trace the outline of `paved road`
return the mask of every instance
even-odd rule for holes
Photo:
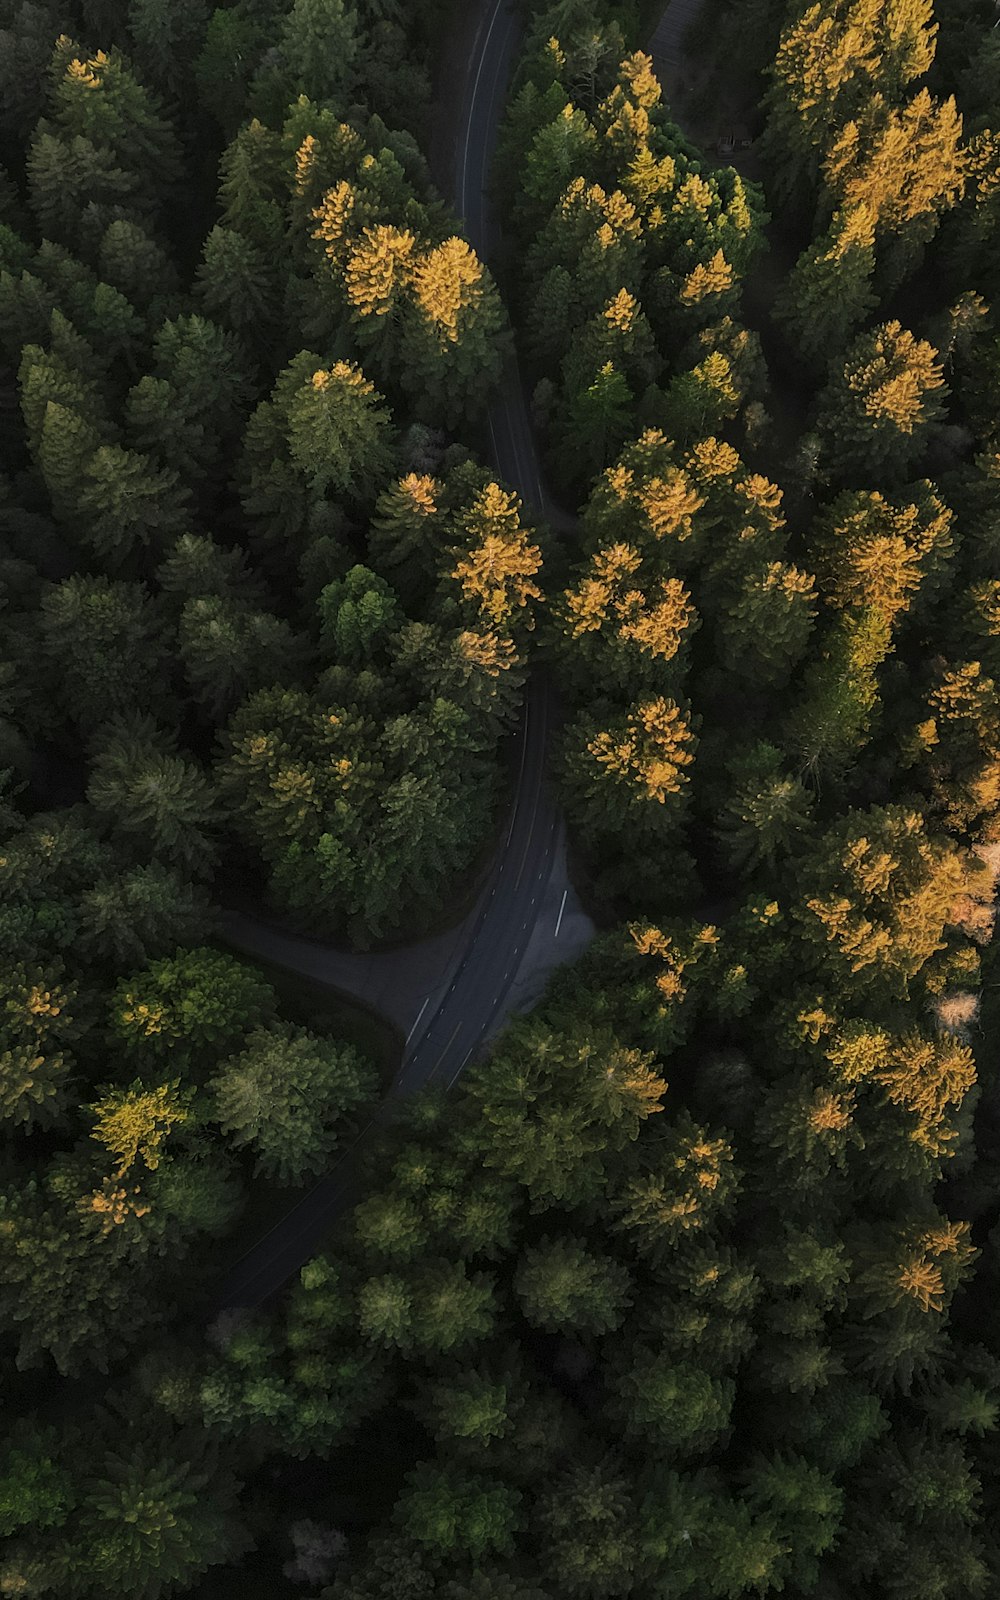
[[[217,1309],[257,1305],[274,1292],[315,1252],[334,1217],[353,1195],[360,1156],[374,1129],[392,1116],[397,1099],[430,1083],[453,1084],[477,1048],[499,1025],[530,943],[536,965],[554,964],[586,943],[593,928],[576,906],[571,915],[575,936],[556,945],[571,888],[555,883],[558,912],[553,918],[553,869],[565,872],[562,824],[546,782],[547,739],[553,711],[547,682],[539,675],[529,684],[522,721],[515,796],[502,845],[479,903],[461,930],[461,942],[440,989],[429,994],[409,1030],[402,1064],[388,1096],[336,1167],[236,1264],[219,1291]],[[481,25],[470,67],[456,163],[456,206],[465,217],[470,240],[485,257],[491,252],[493,224],[486,183],[521,24],[510,0],[495,0]],[[532,431],[516,364],[512,359],[489,417],[495,464],[501,476],[516,487],[531,514],[546,515],[550,509],[540,474]],[[315,945],[308,966],[289,958],[288,941],[245,919],[231,919],[230,936],[243,948],[286,961],[315,976],[325,952]],[[393,961],[405,971],[406,951],[376,957],[340,957],[341,983],[385,984]],[[338,956],[327,952],[329,981],[337,983]]]

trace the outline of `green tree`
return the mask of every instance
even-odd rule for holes
[[[369,1099],[375,1086],[372,1069],[354,1048],[323,1039],[289,1023],[257,1027],[248,1035],[244,1050],[222,1062],[210,1085],[217,1120],[236,1146],[253,1145],[259,1170],[283,1183],[297,1183],[322,1172],[339,1143],[346,1119]]]
[[[726,668],[760,686],[772,689],[785,685],[805,654],[816,610],[815,584],[811,575],[783,561],[774,561],[756,570],[748,570],[734,599],[726,606],[720,629],[720,659]]]
[[[466,1078],[466,1091],[477,1111],[477,1129],[468,1136],[486,1166],[525,1186],[534,1205],[539,1211],[555,1203],[581,1204],[602,1191],[607,1182],[606,1163],[636,1138],[644,1121],[658,1110],[667,1085],[652,1069],[652,1057],[624,1046],[607,1032],[591,1029],[583,1036],[559,1033],[537,1021],[517,1024],[507,1034],[504,1047],[487,1066],[474,1066]]]
[[[463,1557],[475,1563],[492,1551],[511,1554],[519,1521],[520,1494],[511,1486],[463,1471],[423,1464],[408,1475],[407,1486],[396,1505],[395,1518],[409,1536],[436,1556]]]
[[[144,78],[166,95],[179,96],[186,86],[193,59],[203,39],[209,16],[208,0],[180,0],[179,4],[165,4],[163,0],[128,0],[128,23],[136,61]]]
[[[168,307],[178,285],[178,274],[163,246],[138,223],[119,218],[108,224],[102,235],[98,253],[98,266],[104,283],[120,293],[138,310],[152,310],[158,303]]]
[[[360,45],[356,12],[343,0],[293,0],[282,30],[280,48],[292,93],[304,93],[312,100],[340,104],[353,87]]]
[[[639,1555],[635,1510],[626,1476],[616,1464],[609,1462],[593,1466],[579,1465],[567,1468],[541,1496],[537,1514],[543,1541],[543,1563],[552,1581],[567,1596],[592,1597],[597,1600],[629,1593],[634,1584]]]
[[[208,314],[235,332],[263,340],[271,330],[277,318],[277,300],[278,284],[265,252],[251,239],[237,229],[218,224],[207,234],[197,275],[197,290]]]
[[[753,870],[761,866],[772,867],[808,839],[811,829],[812,796],[800,779],[788,771],[781,750],[762,741],[740,754],[730,765],[726,794],[718,814],[716,833],[725,861],[737,871]]]
[[[95,958],[119,967],[132,967],[149,960],[166,947],[183,943],[198,943],[213,931],[214,918],[206,892],[156,861],[149,865],[116,870],[107,868],[81,896],[80,917],[80,938],[82,947]]]
[[[36,1045],[19,1044],[9,1048],[0,1048],[0,1118],[8,1125],[16,1128],[47,1127],[65,1122],[67,1109],[73,1103],[72,1084],[73,1063],[71,1058],[56,1052],[41,1053]]]
[[[157,858],[187,874],[199,876],[210,874],[217,853],[210,833],[217,819],[217,806],[212,783],[198,767],[177,754],[169,737],[165,739],[148,720],[141,720],[110,726],[96,743],[87,790],[87,801],[123,840],[134,841],[142,854]]]
[[[251,1545],[249,1534],[235,1512],[239,1484],[218,1459],[204,1434],[149,1425],[148,1415],[139,1423],[120,1406],[117,1413],[102,1407],[96,1418],[96,1435],[78,1443],[73,1452],[78,1487],[71,1512],[59,1528],[21,1534],[4,1558],[4,1581],[10,1586],[31,1583],[37,1594],[59,1588],[75,1598],[109,1587],[137,1596],[137,1600],[153,1600],[196,1579],[209,1568],[239,1559]]]
[[[262,689],[285,684],[296,677],[308,647],[284,619],[253,607],[231,595],[203,594],[186,600],[178,622],[178,648],[189,689],[213,722],[221,722],[247,698]]]
[[[685,1459],[719,1450],[728,1431],[735,1390],[733,1381],[714,1378],[694,1363],[677,1362],[669,1355],[641,1345],[631,1346],[625,1354],[613,1363],[611,1415],[620,1421],[626,1435],[654,1449],[657,1454]]]
[[[802,253],[779,292],[774,312],[804,357],[822,367],[842,350],[856,327],[878,303],[872,280],[875,267],[874,243],[876,219],[870,207],[862,203],[854,207],[837,210],[826,232]]]
[[[319,596],[318,605],[321,644],[334,661],[357,669],[375,662],[385,651],[391,637],[399,628],[402,616],[397,595],[389,584],[366,567],[355,565],[344,577],[326,585]]]
[[[57,702],[65,715],[88,732],[102,723],[141,711],[169,711],[171,704],[167,645],[161,615],[142,584],[110,581],[102,577],[71,576],[44,594],[39,615],[40,650],[55,677]]]
[[[341,360],[326,368],[320,356],[302,351],[278,377],[271,400],[260,405],[252,415],[247,427],[243,468],[243,498],[246,511],[260,526],[261,535],[271,540],[325,530],[323,518],[329,491],[346,493],[356,500],[365,500],[391,468],[390,424],[379,397],[359,369]]]
[[[209,1052],[229,1048],[238,1043],[248,1031],[272,1017],[276,1002],[272,988],[251,966],[207,947],[199,947],[153,961],[144,971],[120,981],[110,999],[109,1027],[112,1038],[136,1061],[172,1060],[194,1064]]]
[[[619,1263],[593,1255],[578,1237],[563,1236],[558,1238],[545,1237],[521,1255],[513,1286],[529,1324],[551,1331],[576,1331],[599,1334],[611,1332],[620,1325],[631,1299],[628,1273]]]

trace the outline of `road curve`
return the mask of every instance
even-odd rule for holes
[[[521,727],[516,790],[505,834],[489,880],[467,926],[465,945],[447,989],[411,1028],[402,1064],[385,1099],[334,1168],[233,1266],[215,1297],[215,1311],[260,1305],[314,1253],[335,1216],[354,1195],[360,1157],[374,1131],[392,1117],[397,1100],[431,1083],[453,1084],[481,1043],[497,1028],[529,943],[535,937],[554,863],[564,861],[562,823],[546,781],[546,752],[552,708],[545,678],[536,675],[528,687]],[[456,160],[456,207],[465,218],[470,241],[484,258],[491,253],[494,226],[487,191],[487,178],[521,25],[511,0],[494,0],[481,25],[470,65]],[[495,464],[500,476],[516,488],[530,513],[538,517],[549,510],[516,361],[512,357],[488,420]],[[568,889],[563,894],[553,938],[558,938]],[[257,935],[257,952],[266,954],[266,940]],[[249,947],[246,930],[232,941]],[[384,963],[394,959],[388,955],[372,959]],[[336,960],[329,980],[336,984]]]

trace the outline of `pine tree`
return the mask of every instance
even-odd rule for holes
[[[408,1474],[408,1485],[397,1503],[396,1517],[406,1534],[438,1559],[448,1556],[477,1564],[492,1551],[509,1555],[514,1549],[514,1535],[521,1522],[517,1514],[522,1495],[507,1484],[454,1468],[440,1468],[425,1464]]]
[[[949,209],[962,194],[966,160],[960,146],[962,122],[953,98],[936,104],[925,88],[899,110],[884,107],[876,95],[857,117],[842,127],[829,147],[823,169],[824,180],[835,202],[850,212],[861,206],[875,219],[876,239],[890,241],[891,271],[882,275],[895,283],[919,262],[921,248],[936,232],[939,213]]]
[[[329,101],[339,105],[354,87],[361,43],[356,12],[343,0],[293,0],[282,30],[280,48],[290,91],[284,95],[285,102],[296,94],[305,94],[313,101]]]
[[[507,345],[506,317],[492,277],[468,244],[456,236],[417,256],[412,271],[412,297],[402,326],[400,351],[401,377],[421,416],[455,426],[460,419],[480,413],[499,378]]]
[[[779,291],[774,315],[790,333],[798,350],[810,361],[823,366],[843,349],[854,329],[878,303],[872,280],[875,267],[875,213],[864,202],[851,208],[837,209],[826,232],[803,252]]]
[[[353,566],[345,577],[325,586],[318,599],[321,644],[335,662],[357,668],[372,664],[385,654],[390,640],[400,626],[402,615],[396,593],[387,582],[363,566]]]
[[[820,397],[817,426],[823,440],[825,458],[834,472],[850,481],[876,473],[899,479],[907,473],[926,441],[927,429],[941,416],[947,391],[934,348],[892,321],[858,337],[849,348],[842,371],[834,376]]]
[[[155,1172],[162,1158],[161,1146],[169,1139],[175,1127],[186,1122],[190,1114],[187,1095],[180,1093],[177,1082],[149,1087],[138,1081],[126,1087],[108,1089],[90,1108],[95,1120],[91,1138],[108,1152],[101,1161],[112,1160],[112,1177],[119,1179],[133,1176],[137,1163],[141,1161],[145,1172]]]
[[[849,771],[871,736],[879,705],[878,670],[893,647],[888,622],[871,606],[841,613],[821,640],[822,648],[807,665],[800,691],[787,717],[783,741],[796,760],[799,773],[814,782],[824,775],[839,777]]]
[[[84,538],[98,556],[117,566],[124,564],[137,548],[148,544],[157,553],[183,530],[188,520],[188,495],[170,466],[158,471],[151,457],[113,445],[101,445],[84,465],[75,513]]]
[[[214,917],[205,890],[158,863],[105,873],[81,897],[80,947],[95,959],[117,967],[133,967],[150,959],[167,946],[202,941],[213,931]]]
[[[153,961],[147,969],[119,982],[109,1003],[109,1028],[113,1038],[131,1058],[146,1062],[168,1058],[179,1064],[240,1041],[246,1031],[270,1018],[276,1004],[273,990],[252,967],[204,946]]]
[[[73,1067],[72,1059],[58,1052],[40,1053],[35,1045],[19,1044],[9,1048],[0,1048],[0,1119],[6,1125],[19,1129],[51,1127],[65,1122],[67,1111],[74,1099],[71,1086]]]
[[[753,870],[761,866],[771,868],[808,838],[811,828],[812,797],[801,781],[787,770],[782,752],[773,745],[761,741],[731,762],[725,800],[719,810],[716,834],[727,865],[737,871]]]
[[[542,1559],[544,1568],[566,1597],[627,1594],[633,1585],[639,1557],[637,1518],[627,1478],[611,1460],[594,1466],[580,1464],[566,1468],[542,1494],[537,1512],[542,1538]]]
[[[359,342],[366,356],[376,360],[385,379],[390,379],[401,352],[403,337],[401,322],[414,281],[417,241],[412,231],[384,224],[363,228],[359,237],[350,244],[344,268],[344,292],[355,321]]]
[[[107,720],[136,711],[170,707],[168,659],[160,616],[142,585],[108,581],[104,578],[69,577],[49,591],[42,600],[40,620],[40,648],[58,679],[58,701],[67,715],[81,727],[90,730]]]
[[[804,900],[794,914],[821,970],[835,983],[851,986],[852,992],[872,991],[905,996],[923,967],[941,947],[953,907],[969,877],[969,869],[954,846],[927,835],[921,816],[898,805],[851,814],[829,830],[815,856],[805,862],[800,877]]]
[[[525,1186],[537,1210],[556,1203],[580,1204],[604,1190],[607,1182],[605,1163],[636,1137],[643,1122],[658,1109],[666,1085],[652,1069],[652,1056],[625,1047],[605,1032],[581,1037],[561,1036],[538,1021],[520,1023],[508,1033],[502,1053],[495,1059],[489,1072],[475,1066],[465,1081],[478,1118],[475,1145],[487,1167]]]
[[[281,135],[266,127],[255,117],[241,127],[223,153],[220,165],[221,176],[219,189],[223,225],[234,229],[249,240],[271,264],[284,249],[286,229],[283,203],[287,186],[285,175]]]
[[[236,332],[263,340],[276,321],[278,286],[272,267],[265,254],[252,238],[234,228],[218,224],[207,235],[203,249],[203,258],[197,272],[197,288],[208,314]]]
[[[776,561],[745,575],[739,592],[723,613],[719,656],[723,666],[749,683],[772,689],[784,686],[805,655],[815,616],[816,587],[812,576],[785,562]]]
[[[243,504],[259,527],[259,536],[269,542],[325,531],[328,491],[334,489],[362,501],[370,496],[379,480],[390,473],[392,463],[391,430],[379,396],[357,367],[341,361],[326,369],[319,356],[303,351],[282,371],[269,400],[258,406],[247,425],[243,466]]]
[[[953,515],[928,483],[913,487],[906,494],[887,497],[877,491],[840,494],[815,521],[811,541],[819,571],[820,584],[828,603],[839,609],[869,607],[891,627],[925,584],[932,594],[938,586],[953,548]]]
[[[787,196],[799,181],[814,179],[831,133],[843,126],[874,93],[882,94],[895,106],[906,84],[927,72],[934,59],[937,25],[932,22],[931,0],[892,0],[885,6],[869,0],[853,5],[822,0],[791,16],[783,32],[771,75],[765,154],[778,179],[781,193]]]
[[[359,1108],[371,1094],[374,1086],[372,1069],[354,1048],[318,1038],[304,1029],[287,1024],[255,1028],[247,1038],[245,1050],[222,1063],[210,1086],[216,1115],[223,1130],[237,1146],[252,1144],[257,1156],[257,1169],[286,1185],[301,1182],[322,1172],[340,1140],[344,1118]]]
[[[528,543],[528,530],[520,525],[520,503],[517,496],[489,481],[457,519],[464,551],[449,576],[459,581],[462,607],[473,622],[500,627],[532,627],[531,611],[526,611],[530,601],[542,599],[542,592],[533,580],[542,565],[539,547]]]
[[[613,1363],[611,1416],[620,1422],[625,1436],[674,1459],[688,1459],[720,1449],[728,1429],[736,1385],[730,1380],[714,1378],[694,1363],[675,1361],[670,1355],[637,1343],[626,1348]]]
[[[631,1298],[628,1272],[618,1263],[592,1254],[580,1238],[564,1235],[557,1238],[543,1237],[536,1245],[522,1253],[515,1275],[514,1287],[523,1312],[530,1325],[552,1331],[600,1334],[612,1332],[621,1325]]]
[[[212,721],[221,723],[247,698],[259,690],[293,682],[306,652],[306,642],[294,634],[287,622],[262,610],[254,609],[240,599],[226,595],[203,594],[185,601],[178,623],[178,648],[190,692]]]
[[[378,569],[387,571],[395,578],[399,569],[398,586],[402,592],[418,594],[426,591],[429,574],[441,557],[442,519],[440,512],[441,484],[428,474],[411,472],[381,492],[375,505],[368,533],[369,550]]]
[[[618,835],[623,816],[627,816],[631,848],[659,845],[676,834],[682,814],[682,798],[697,742],[688,713],[674,702],[659,696],[631,707],[626,713],[601,718],[593,712],[581,713],[566,734],[565,773],[569,803],[591,847]]]
[[[209,834],[218,814],[212,784],[194,763],[185,760],[156,737],[155,731],[141,724],[125,724],[109,728],[96,746],[86,799],[123,839],[134,841],[142,854],[159,859],[191,876],[209,875],[215,860],[215,846]]]

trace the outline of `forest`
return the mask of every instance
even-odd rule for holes
[[[0,1596],[18,1600],[753,1600],[989,1600],[1000,1592],[1000,1176],[1000,964],[992,938],[1000,856],[1000,35],[992,0],[707,0],[684,35],[683,71],[658,76],[650,47],[660,0],[226,0],[0,0],[0,1389]],[[548,776],[568,825],[571,876],[598,934],[445,1090],[434,1083],[377,1119],[394,1067],[330,999],[234,953],[224,917],[234,905],[338,949],[389,950],[457,920],[504,824],[525,693],[542,682],[558,708]],[[517,43],[487,186],[498,243],[485,260],[450,199],[470,61],[502,11]],[[255,1308],[218,1305],[230,1265],[349,1150],[358,1150],[356,1189],[293,1279]],[[546,487],[541,506],[498,469],[495,409],[521,385]]]

